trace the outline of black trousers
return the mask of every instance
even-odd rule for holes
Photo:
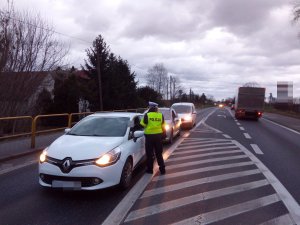
[[[158,165],[159,165],[160,169],[161,170],[165,168],[165,166],[162,154],[163,150],[162,139],[162,134],[150,134],[152,135],[147,134],[146,136],[145,134],[145,139],[146,143],[145,144],[146,150],[147,166],[147,170],[153,170],[154,156],[154,152],[156,157]]]

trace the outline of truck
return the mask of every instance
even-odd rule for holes
[[[238,92],[235,99],[235,107],[234,105],[235,113],[235,118],[239,119],[244,118],[251,118],[255,120],[257,120],[262,116],[263,112],[264,103],[265,97],[265,88],[257,87],[238,87]]]

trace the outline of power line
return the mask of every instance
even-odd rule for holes
[[[34,24],[18,19],[10,16],[5,16],[9,19],[10,19],[20,22],[24,24],[26,24],[30,26],[35,27],[39,29],[45,30],[51,32],[64,36],[65,36],[69,38],[76,39],[83,42],[90,44],[92,43],[89,41],[69,35],[56,31],[53,29],[46,28],[41,26],[38,26]],[[1,12],[0,10],[0,14],[2,12],[4,14],[2,10]]]

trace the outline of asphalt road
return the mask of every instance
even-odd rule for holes
[[[32,225],[49,224],[67,224],[101,224],[108,216],[126,195],[130,189],[125,192],[121,192],[116,188],[90,192],[62,191],[48,191],[41,188],[38,183],[38,167],[37,163],[31,163],[37,159],[37,155],[32,155],[0,165],[0,189],[1,193],[0,198],[0,224],[9,225],[28,224]],[[183,136],[189,136],[189,138],[209,138],[234,140],[241,144],[251,151],[278,179],[299,204],[300,201],[300,190],[296,188],[300,186],[300,179],[298,175],[300,168],[299,160],[300,148],[299,135],[291,132],[270,122],[265,120],[255,121],[241,120],[236,122],[227,109],[218,109],[213,113],[214,108],[210,108],[199,111],[197,118],[197,122],[205,118],[208,114],[212,113],[207,119],[205,123],[206,127],[191,132],[187,130],[183,132]],[[288,209],[280,202],[273,205],[270,210],[276,211],[279,215],[287,213]],[[145,168],[142,164],[135,172],[133,186],[144,174]],[[262,193],[272,193],[275,191],[270,187],[262,187]],[[256,181],[262,175],[252,175],[255,176],[248,179]],[[221,205],[217,202],[213,202],[212,205]],[[173,171],[167,167],[167,173]],[[174,172],[181,170],[178,168],[174,168]],[[233,158],[237,153],[230,153]],[[17,165],[25,164],[18,169]],[[170,146],[166,144],[165,148],[168,149]],[[256,145],[255,152],[252,146]],[[168,162],[171,168],[172,162]],[[163,224],[163,218],[159,224]],[[5,172],[6,167],[10,169]],[[208,208],[211,206],[202,206]],[[141,204],[146,203],[137,202]]]
[[[35,225],[57,224],[64,225],[74,224],[79,225],[86,225],[101,224],[115,207],[126,195],[130,189],[123,192],[116,188],[89,192],[63,191],[58,191],[46,190],[40,187],[38,183],[38,156],[36,154],[5,162],[0,165],[0,203],[1,207],[0,216],[0,225],[22,225],[26,224]],[[143,164],[138,167],[134,173],[134,178],[133,185],[144,175],[145,167]],[[197,120],[199,121],[209,110],[204,110],[199,113]],[[182,133],[182,135],[190,131],[185,130]],[[166,150],[171,145],[165,145]]]

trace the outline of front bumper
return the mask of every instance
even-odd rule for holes
[[[107,167],[99,167],[95,165],[90,165],[78,167],[73,168],[69,173],[63,173],[59,167],[49,163],[45,162],[39,164],[39,181],[40,185],[47,187],[57,188],[61,188],[68,187],[68,189],[83,190],[93,190],[102,189],[113,186],[119,184],[122,171],[124,163],[121,159],[117,163]],[[71,184],[75,184],[73,189]],[[57,184],[61,184],[61,186],[57,186]]]

